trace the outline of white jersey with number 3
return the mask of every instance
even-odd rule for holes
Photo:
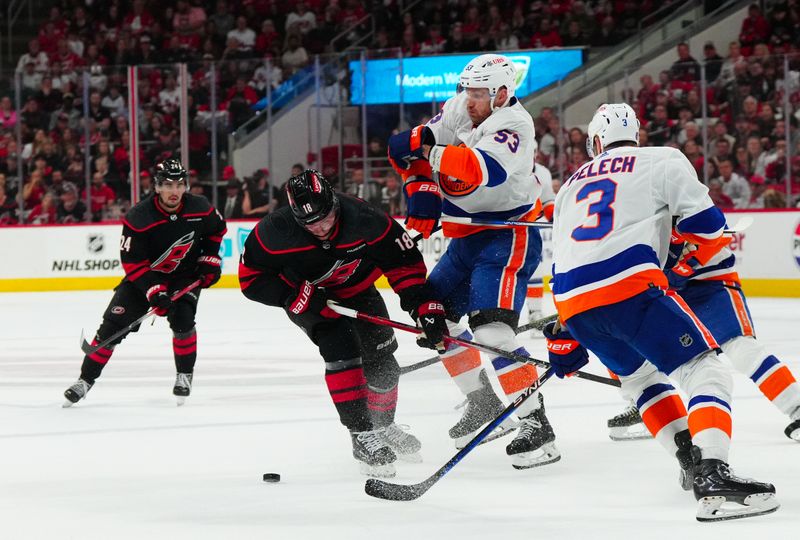
[[[607,151],[585,164],[564,183],[556,197],[553,234],[553,286],[554,298],[562,320],[589,309],[622,301],[642,292],[651,286],[667,287],[667,281],[661,269],[668,251],[672,216],[678,216],[677,229],[699,243],[712,241],[722,234],[725,219],[709,198],[707,188],[698,180],[695,170],[685,156],[676,149],[664,147],[621,147]]]

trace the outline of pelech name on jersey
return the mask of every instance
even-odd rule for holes
[[[617,157],[595,160],[590,162],[575,173],[568,179],[567,184],[576,181],[616,173],[632,173],[634,169],[636,160],[636,156],[626,156],[622,157],[618,156]]]

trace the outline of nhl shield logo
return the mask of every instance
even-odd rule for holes
[[[686,348],[687,347],[691,346],[693,342],[693,338],[688,334],[684,334],[679,339],[682,346]]]
[[[104,250],[104,238],[103,234],[97,234],[92,234],[88,235],[87,242],[87,248],[90,253],[98,253]]]

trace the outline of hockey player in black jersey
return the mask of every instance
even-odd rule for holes
[[[157,316],[166,316],[173,333],[173,350],[177,374],[173,391],[180,406],[190,393],[196,356],[195,316],[200,289],[212,286],[220,277],[219,247],[226,230],[225,221],[206,198],[187,193],[188,174],[178,159],[169,159],[155,166],[156,194],[133,206],[125,217],[120,242],[120,257],[126,275],[117,287],[92,344],[97,345],[132,323],[153,307]],[[84,357],[79,380],[66,390],[64,407],[68,407],[85,397],[101,373],[123,335],[109,344]],[[173,303],[171,295],[199,279],[201,284]]]
[[[354,455],[363,473],[372,476],[393,477],[395,458],[418,460],[420,441],[394,424],[399,367],[393,355],[397,345],[392,328],[337,316],[326,304],[328,298],[367,313],[388,317],[387,308],[373,283],[383,274],[400,298],[402,308],[418,320],[425,334],[419,345],[444,350],[443,337],[447,333],[443,306],[431,294],[426,283],[426,267],[416,244],[392,218],[357,198],[334,193],[327,181],[317,171],[307,170],[286,182],[289,205],[263,218],[247,238],[239,270],[240,287],[247,298],[271,306],[283,308],[292,322],[299,326],[317,346],[325,362],[325,380],[342,424],[350,430]]]

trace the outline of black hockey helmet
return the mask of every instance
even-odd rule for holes
[[[183,166],[180,160],[173,158],[169,158],[157,164],[155,168],[155,174],[154,174],[156,185],[159,185],[164,182],[167,181],[173,182],[182,181],[188,186],[188,172]]]
[[[338,210],[338,199],[329,183],[317,170],[307,169],[300,174],[289,179],[286,186],[288,201],[295,219],[302,225],[310,225],[323,219],[333,211]]]

